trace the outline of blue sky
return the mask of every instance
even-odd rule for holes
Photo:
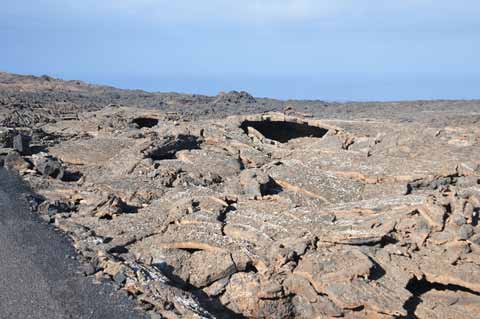
[[[400,1],[370,0],[246,0],[239,1],[213,0],[82,0],[15,0],[0,3],[0,70],[25,74],[47,74],[68,79],[76,79],[128,88],[140,88],[152,91],[178,91],[213,95],[222,90],[246,90],[257,96],[337,100],[375,100],[480,98],[480,2],[476,0],[404,0]]]

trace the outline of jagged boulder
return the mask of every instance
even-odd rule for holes
[[[42,175],[46,177],[56,178],[56,179],[62,180],[65,174],[65,169],[61,161],[53,157],[49,156],[34,156],[35,169]]]

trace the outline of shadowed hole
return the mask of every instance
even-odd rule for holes
[[[172,136],[168,137],[159,145],[154,148],[148,153],[148,157],[155,161],[165,160],[172,159],[176,159],[176,152],[183,150],[189,150],[200,149],[200,143],[198,137],[190,135],[179,135],[174,137]]]
[[[480,294],[479,292],[470,289],[462,286],[450,284],[432,283],[423,278],[423,279],[412,278],[407,284],[406,289],[410,291],[413,295],[404,303],[404,309],[406,309],[408,313],[406,317],[402,317],[402,319],[414,319],[419,318],[414,314],[419,304],[422,303],[422,295],[433,289],[440,291],[461,291],[469,293],[473,295],[479,296]]]
[[[136,118],[132,120],[132,123],[137,125],[140,128],[151,128],[155,126],[159,123],[159,120],[154,118],[140,117],[141,118]]]
[[[245,121],[240,125],[244,132],[248,134],[248,127],[252,127],[267,138],[281,143],[285,143],[292,139],[307,137],[322,138],[328,131],[327,129],[306,124],[300,123],[281,121]]]
[[[282,192],[283,191],[283,187],[276,182],[275,180],[270,177],[269,176],[269,180],[267,184],[261,186],[261,192],[262,196],[272,195],[276,195]]]
[[[114,254],[126,254],[130,251],[124,246],[114,246],[108,250],[109,253]]]
[[[67,182],[77,182],[81,179],[82,175],[80,172],[65,171],[63,176],[62,181]]]

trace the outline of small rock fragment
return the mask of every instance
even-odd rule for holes
[[[31,153],[30,146],[31,137],[26,135],[21,134],[17,134],[13,139],[13,148],[17,151],[22,155],[28,155]]]
[[[474,231],[473,226],[469,225],[470,224],[466,224],[462,226],[459,228],[457,235],[460,240],[466,240],[470,238],[474,233]]]
[[[125,282],[127,278],[123,272],[119,272],[117,273],[113,276],[113,278],[114,282],[120,285],[121,285]]]
[[[92,275],[96,273],[96,269],[95,266],[90,263],[83,264],[81,268],[84,275],[88,276]]]
[[[451,218],[451,222],[455,225],[457,226],[461,226],[465,224],[466,222],[466,220],[464,216],[460,214],[453,214]]]

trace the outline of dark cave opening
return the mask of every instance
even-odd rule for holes
[[[159,120],[154,118],[140,117],[141,118],[136,118],[132,120],[132,123],[137,125],[140,128],[151,128],[159,124]]]
[[[270,177],[268,183],[261,185],[261,192],[262,196],[272,195],[276,195],[282,192],[283,191],[283,187],[276,182],[275,180]]]
[[[67,182],[77,182],[82,178],[82,174],[80,172],[76,171],[65,171],[63,176],[62,181]]]
[[[307,137],[321,138],[327,134],[328,130],[324,128],[313,126],[308,124],[282,121],[244,121],[241,125],[241,127],[245,133],[248,133],[248,127],[252,127],[267,138],[281,143],[285,143],[293,139]]]

